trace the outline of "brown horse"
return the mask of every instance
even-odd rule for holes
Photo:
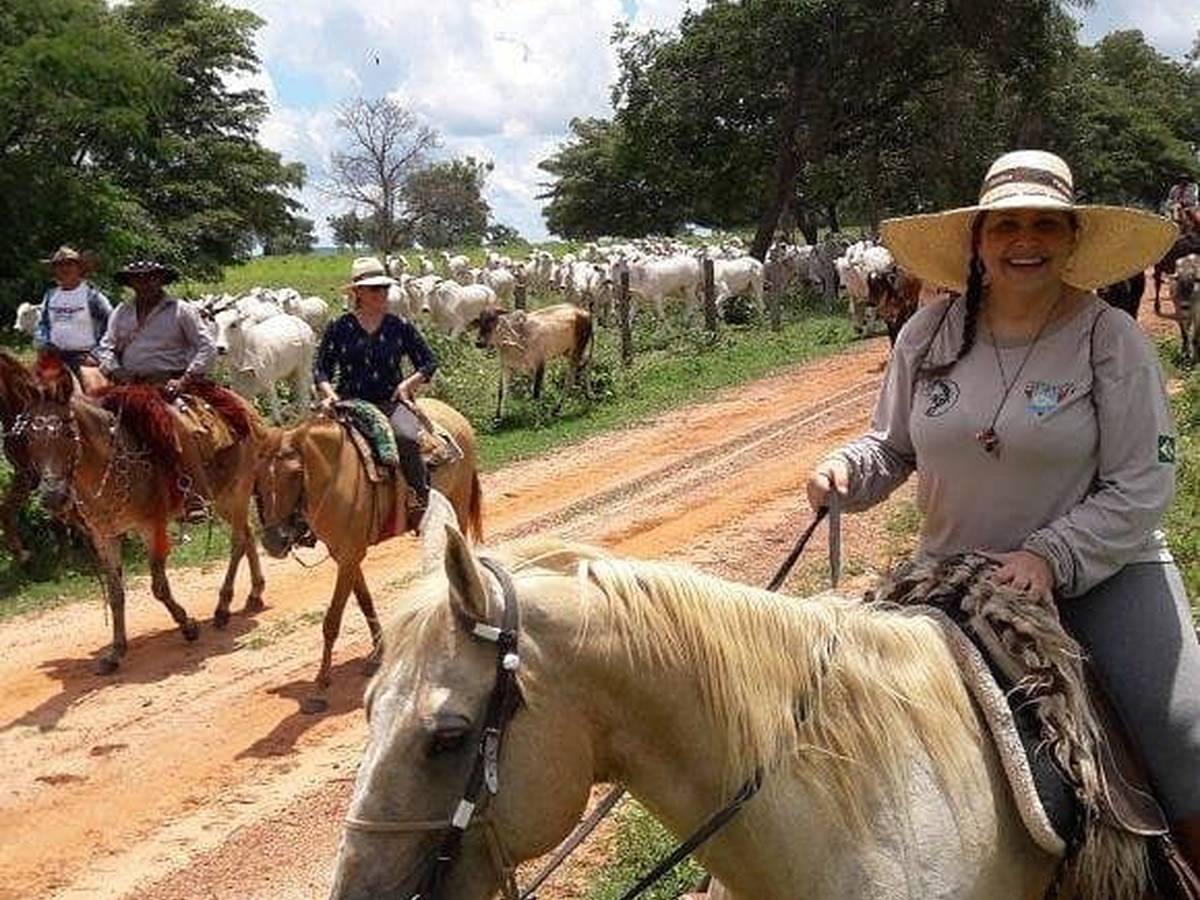
[[[368,547],[405,530],[404,484],[371,482],[360,456],[341,423],[319,416],[288,430],[273,431],[265,445],[255,487],[265,550],[272,556],[283,557],[310,532],[323,542],[338,566],[336,582],[323,624],[324,648],[316,683],[318,694],[305,702],[306,711],[321,711],[328,705],[319,694],[329,687],[332,653],[349,593],[353,592],[371,632],[374,647],[370,659],[374,664],[381,648],[381,630],[361,566]],[[450,501],[460,529],[480,541],[482,534],[481,511],[482,494],[477,473],[476,438],[470,423],[452,407],[433,399],[421,399],[418,405],[428,418],[451,434],[462,452],[462,458],[433,469],[432,486]]]
[[[59,365],[38,374],[36,393],[15,433],[40,481],[40,495],[44,506],[55,515],[75,517],[92,542],[104,571],[107,597],[113,616],[113,642],[99,660],[98,670],[105,674],[116,671],[127,648],[120,536],[130,532],[138,534],[147,546],[153,595],[164,604],[188,641],[198,638],[198,624],[173,598],[165,571],[170,545],[167,527],[170,518],[181,513],[181,496],[165,482],[153,452],[139,441],[130,423],[76,392],[71,373]],[[244,609],[250,613],[263,609],[262,594],[265,583],[247,518],[254,471],[263,430],[254,409],[230,396],[244,411],[249,427],[247,436],[205,462],[209,484],[219,486],[212,505],[232,529],[230,559],[213,620],[221,628],[229,619],[235,577],[243,555],[249,559],[252,586]]]
[[[38,391],[32,375],[19,361],[0,350],[0,427],[3,431],[3,453],[13,468],[12,477],[0,506],[0,524],[3,528],[5,540],[13,559],[23,566],[31,557],[21,542],[18,531],[18,513],[37,485],[36,471],[30,465],[24,443],[14,438],[14,427],[19,416],[28,409]]]

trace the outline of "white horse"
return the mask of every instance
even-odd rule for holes
[[[1060,861],[1035,846],[1020,819],[990,740],[937,625],[921,618],[827,594],[802,601],[723,581],[681,566],[609,559],[597,551],[557,544],[530,548],[510,561],[521,615],[519,685],[523,701],[504,737],[497,794],[473,818],[438,896],[475,900],[493,897],[509,864],[537,857],[558,844],[582,814],[593,783],[620,782],[676,835],[686,835],[727,802],[752,773],[764,772],[761,791],[696,854],[722,885],[713,895],[755,900],[936,900],[1007,900],[1042,897]],[[476,626],[500,626],[504,602],[495,576],[485,571],[461,536],[449,530],[445,576],[416,591],[385,637],[386,660],[366,693],[370,733],[336,867],[334,900],[413,896],[433,857],[434,831],[452,817],[476,757],[482,718],[497,675],[497,647],[472,635]]]

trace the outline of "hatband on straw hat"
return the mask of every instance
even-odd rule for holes
[[[397,283],[388,273],[383,264],[377,257],[371,256],[355,258],[351,266],[351,281],[343,286],[347,289],[362,286],[390,286]]]
[[[1085,291],[1122,281],[1161,259],[1179,235],[1175,224],[1160,216],[1136,208],[1075,204],[1072,172],[1059,156],[1045,151],[1021,150],[1002,155],[987,171],[977,205],[942,212],[887,219],[881,225],[881,238],[900,265],[926,283],[960,291],[965,290],[972,251],[972,226],[977,216],[983,212],[1018,209],[1045,209],[1073,213],[1077,223],[1076,246],[1062,274],[1063,281]]]
[[[172,266],[152,260],[137,260],[129,263],[113,275],[118,284],[125,286],[130,286],[134,277],[149,275],[157,275],[161,277],[163,284],[169,284],[179,279],[179,271]]]

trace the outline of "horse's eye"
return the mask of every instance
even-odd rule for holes
[[[470,733],[469,728],[458,726],[438,729],[433,735],[428,750],[428,755],[433,756],[456,751],[462,748]]]

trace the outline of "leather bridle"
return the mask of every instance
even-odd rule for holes
[[[433,820],[384,821],[348,817],[345,823],[346,830],[372,834],[440,833],[441,837],[432,858],[427,861],[417,891],[404,900],[437,900],[443,896],[448,875],[461,853],[463,841],[468,829],[476,825],[482,828],[489,855],[501,881],[501,889],[506,900],[516,900],[519,896],[515,878],[515,864],[505,851],[492,821],[486,814],[487,802],[499,792],[499,759],[506,731],[522,701],[516,674],[521,664],[518,649],[520,629],[520,610],[511,576],[500,564],[488,558],[480,558],[481,562],[500,584],[504,605],[501,627],[473,621],[467,624],[469,632],[474,638],[496,644],[497,655],[495,681],[487,705],[475,758],[462,796],[449,819]]]

